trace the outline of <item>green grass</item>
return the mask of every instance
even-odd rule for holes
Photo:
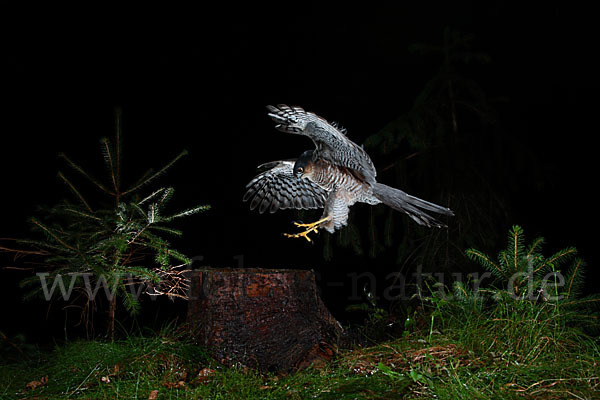
[[[367,377],[333,363],[321,369],[312,369],[289,375],[262,375],[250,370],[239,368],[226,368],[209,359],[200,348],[178,338],[161,335],[152,337],[135,337],[111,343],[92,341],[73,342],[47,353],[41,353],[29,360],[0,365],[0,399],[20,398],[53,399],[77,398],[94,399],[150,399],[153,391],[158,391],[158,399],[269,399],[290,398],[295,399],[310,398],[333,399],[370,398],[398,398],[404,394],[412,381],[407,378],[377,374]],[[34,389],[26,387],[33,382],[44,382],[46,376],[48,381]]]
[[[72,342],[48,352],[32,352],[18,361],[0,363],[0,398],[73,399],[148,399],[158,392],[158,399],[396,399],[400,398],[415,399],[590,399],[600,397],[600,351],[597,341],[581,332],[578,327],[569,325],[567,315],[561,314],[551,305],[512,301],[488,304],[430,298],[430,311],[404,337],[382,342],[376,345],[340,351],[338,357],[327,365],[291,374],[262,374],[241,368],[226,368],[211,360],[202,350],[171,330],[150,337],[135,336],[115,342],[81,341]],[[26,387],[33,382],[44,383],[33,389]]]

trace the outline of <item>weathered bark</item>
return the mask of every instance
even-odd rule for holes
[[[208,268],[193,271],[187,320],[196,338],[219,361],[227,365],[239,364],[263,371],[289,371],[305,367],[313,363],[330,359],[334,354],[342,329],[340,325],[331,315],[318,296],[313,271],[298,270],[240,269],[217,269]]]
[[[116,313],[117,301],[116,288],[109,301],[109,308],[107,318],[107,335],[111,342],[114,341],[115,323],[115,317]]]

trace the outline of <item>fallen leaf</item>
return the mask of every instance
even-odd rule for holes
[[[110,375],[117,375],[119,373],[120,369],[120,363],[117,363],[112,370]]]
[[[148,400],[156,400],[158,397],[159,390],[154,390],[152,391],[151,391],[149,395]]]
[[[203,368],[203,369],[199,371],[198,376],[204,376],[202,377],[210,376],[214,375],[216,372],[215,370],[208,368]]]
[[[26,388],[33,390],[34,390],[39,387],[42,386],[46,385],[48,381],[48,377],[47,375],[43,377],[38,381],[32,381],[26,384]]]
[[[208,368],[202,368],[204,369],[200,370],[193,382],[197,384],[207,384],[216,373],[216,371],[212,369]]]
[[[185,387],[185,382],[181,380],[177,382],[164,382],[163,385],[164,386],[170,389],[176,388],[180,388]]]
[[[180,376],[180,380],[185,381],[186,381],[188,376],[188,371],[186,370],[182,370],[184,371],[179,374]]]

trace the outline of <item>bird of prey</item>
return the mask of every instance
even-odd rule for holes
[[[347,224],[350,207],[357,202],[374,205],[382,203],[394,209],[405,213],[419,224],[429,227],[446,227],[443,223],[428,214],[427,211],[449,216],[455,215],[450,209],[428,202],[376,181],[376,171],[373,163],[364,149],[353,142],[347,137],[344,130],[313,113],[299,107],[282,105],[267,106],[269,116],[276,124],[275,128],[282,132],[308,136],[315,143],[316,149],[306,151],[294,160],[282,160],[264,164],[258,167],[264,170],[247,184],[243,201],[250,201],[250,209],[257,209],[261,214],[268,210],[272,213],[280,209],[324,209],[322,216],[318,221],[306,224],[294,223],[305,231],[293,234],[284,234],[288,237],[304,238],[310,242],[309,233],[323,229],[331,233]]]

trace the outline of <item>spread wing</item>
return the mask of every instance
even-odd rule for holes
[[[283,132],[304,135],[310,137],[316,145],[315,160],[322,159],[336,165],[346,167],[351,169],[366,182],[372,184],[376,183],[376,170],[370,158],[363,148],[354,143],[337,127],[312,112],[307,112],[299,107],[292,107],[281,104],[276,106],[266,106],[269,111],[268,116],[277,123],[276,128]]]
[[[308,179],[297,178],[293,173],[294,161],[276,161],[259,166],[259,168],[269,168],[267,170],[258,175],[247,184],[247,190],[242,201],[250,201],[250,209],[253,210],[258,207],[261,214],[268,209],[271,214],[280,209],[310,209],[323,208],[328,196],[328,192]]]

